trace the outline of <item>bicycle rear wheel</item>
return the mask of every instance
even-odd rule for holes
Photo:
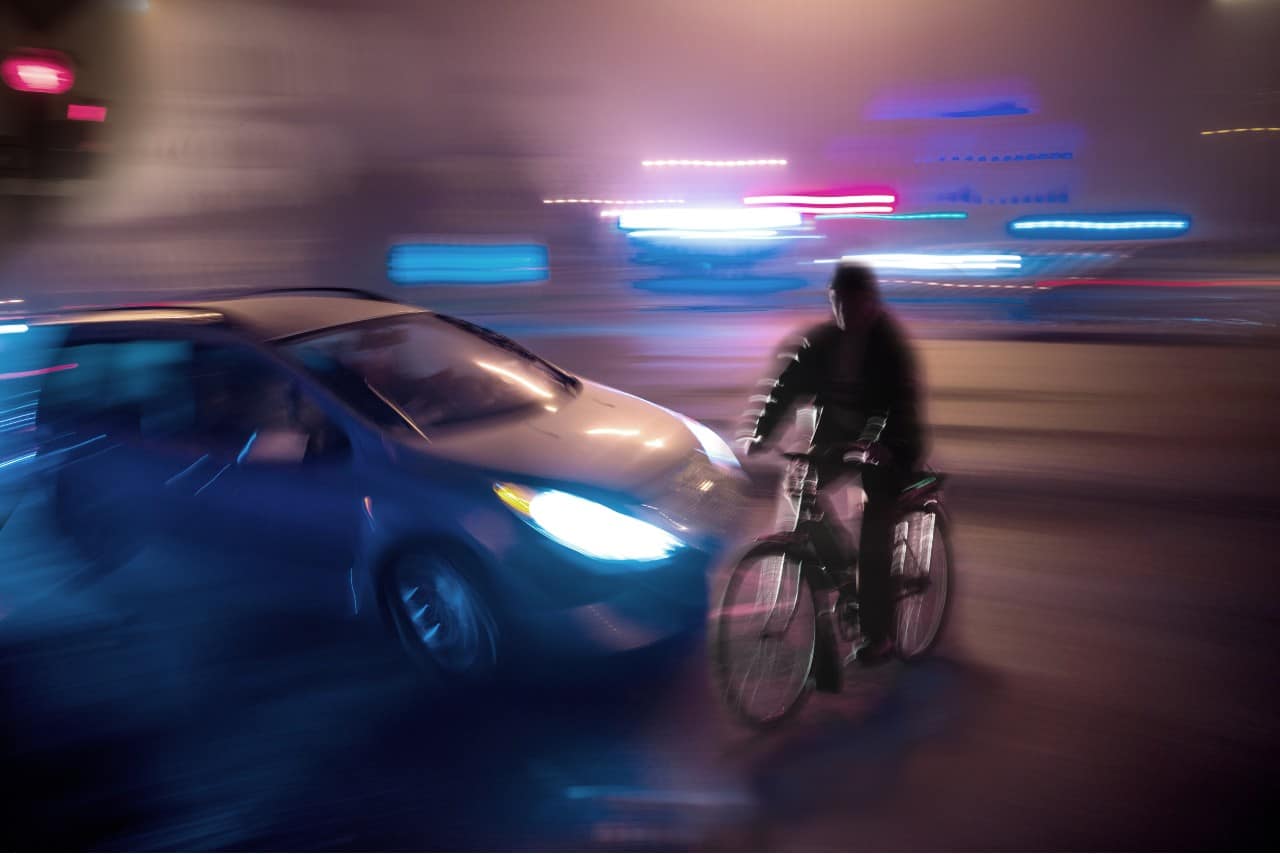
[[[905,661],[916,660],[928,654],[937,642],[945,623],[952,591],[951,564],[951,550],[944,517],[937,510],[919,510],[908,513],[896,527],[892,568],[895,591],[894,621],[895,645],[898,656]]]
[[[737,718],[753,727],[766,727],[779,723],[796,711],[808,693],[818,635],[816,604],[799,558],[780,545],[768,543],[751,548],[731,571],[718,610],[714,613],[711,635],[712,669],[722,701]]]

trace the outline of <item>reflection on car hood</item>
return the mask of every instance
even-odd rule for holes
[[[691,455],[704,456],[696,439],[678,416],[651,403],[604,386],[584,381],[579,395],[522,418],[497,419],[431,436],[431,453],[454,461],[540,479],[582,484],[617,492],[624,492],[643,500],[662,489],[665,478],[689,463]]]

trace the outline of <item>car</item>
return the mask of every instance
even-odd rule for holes
[[[744,481],[733,451],[713,430],[678,413],[562,370],[502,335],[463,320],[362,292],[308,290],[250,294],[6,318],[7,337],[29,337],[44,355],[0,374],[34,384],[34,449],[11,464],[45,464],[57,524],[101,576],[131,562],[145,546],[161,543],[177,557],[148,572],[157,584],[190,588],[209,611],[250,601],[285,611],[382,621],[423,670],[441,681],[462,684],[489,681],[519,661],[572,659],[634,650],[695,632],[706,619],[708,572],[727,546]]]

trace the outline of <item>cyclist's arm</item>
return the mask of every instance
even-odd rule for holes
[[[758,388],[758,393],[752,396],[749,407],[744,416],[745,427],[739,432],[739,439],[762,445],[772,437],[785,414],[800,396],[813,393],[813,376],[816,359],[810,337],[804,336],[791,341],[776,355],[781,365],[775,376],[761,381]]]
[[[887,425],[890,414],[890,409],[886,408],[874,410],[867,420],[857,441],[858,445],[872,445],[880,442],[884,431]]]

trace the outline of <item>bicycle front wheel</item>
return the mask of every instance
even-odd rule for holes
[[[952,591],[951,551],[944,517],[934,509],[909,512],[896,527],[892,569],[895,588],[895,647],[900,658],[906,661],[916,660],[928,654],[937,642],[945,623]]]
[[[743,722],[756,727],[767,727],[781,722],[797,710],[808,693],[818,634],[817,612],[812,591],[804,576],[801,559],[778,544],[766,543],[755,546],[746,553],[730,573],[718,610],[713,614],[711,635],[713,671],[721,697],[728,709]]]

